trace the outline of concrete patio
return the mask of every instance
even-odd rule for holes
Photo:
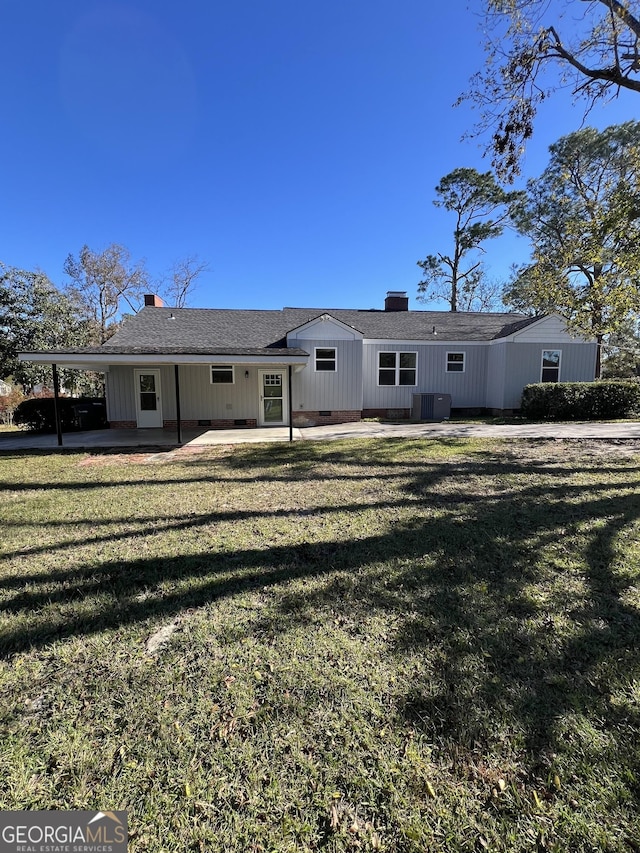
[[[456,422],[430,423],[393,423],[359,422],[338,425],[300,428],[293,428],[293,440],[333,440],[355,438],[426,438],[437,439],[469,437],[550,439],[554,438],[640,440],[640,422],[608,423],[545,423],[496,425]],[[62,450],[86,450],[112,448],[165,448],[178,446],[177,432],[159,429],[107,429],[103,430],[64,433]],[[183,446],[206,446],[250,443],[289,442],[289,427],[271,428],[219,430],[183,430]],[[41,434],[21,433],[0,433],[0,451],[58,450],[56,434]]]

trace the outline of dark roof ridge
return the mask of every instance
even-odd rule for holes
[[[379,314],[389,316],[403,316],[407,315],[430,316],[437,315],[450,318],[477,317],[487,318],[508,317],[517,320],[524,320],[529,316],[521,312],[499,311],[494,312],[480,311],[459,311],[453,312],[445,310],[424,310],[390,311],[372,308],[367,309],[353,308],[325,308],[293,307],[289,306],[282,309],[283,311],[309,312],[315,315],[338,313],[340,312],[353,313]]]
[[[222,311],[233,312],[238,312],[240,311],[256,313],[282,313],[283,309],[266,309],[244,308],[224,308],[202,307],[181,307],[181,308],[166,306],[143,306],[136,314],[147,309],[156,312],[160,311],[171,312],[218,312]]]

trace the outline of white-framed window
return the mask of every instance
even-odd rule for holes
[[[415,386],[417,382],[417,352],[396,352],[380,351],[378,362],[378,386]]]
[[[234,371],[232,365],[211,365],[211,371],[210,378],[211,384],[234,384]]]
[[[446,359],[446,372],[465,372],[465,352],[447,352]]]
[[[560,376],[561,354],[562,350],[542,350],[541,375],[541,382],[550,382],[555,383],[559,382]]]
[[[315,371],[322,372],[336,372],[337,368],[337,355],[336,348],[324,348],[316,347],[314,353],[315,367]]]

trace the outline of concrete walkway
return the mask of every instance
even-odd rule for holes
[[[468,437],[547,439],[551,438],[586,439],[640,439],[640,422],[626,423],[559,423],[490,425],[458,422],[439,423],[388,423],[366,422],[293,429],[293,440],[333,440],[353,438],[394,437],[442,439]],[[63,450],[89,450],[101,448],[165,448],[178,446],[176,432],[155,429],[104,430],[68,433],[63,434]],[[231,445],[245,443],[285,442],[289,441],[289,427],[218,430],[183,430],[183,446]],[[0,433],[0,451],[57,450],[57,435],[45,435]]]
[[[422,438],[479,437],[500,438],[584,438],[607,439],[640,439],[640,422],[626,423],[594,423],[590,422],[570,423],[546,423],[493,425],[456,422],[400,424],[365,422],[328,427],[314,427],[301,430],[303,439],[312,440],[365,437],[399,437]]]

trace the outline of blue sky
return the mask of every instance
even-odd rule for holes
[[[430,3],[425,0],[226,0],[108,0],[0,0],[3,49],[0,55],[0,95],[4,130],[0,137],[0,260],[9,266],[42,270],[60,287],[65,258],[87,244],[96,252],[113,242],[122,244],[158,278],[176,259],[193,254],[210,265],[191,301],[195,306],[273,308],[285,306],[382,307],[386,290],[407,290],[415,309],[420,258],[451,246],[452,220],[432,204],[438,179],[457,167],[490,168],[477,141],[460,141],[477,117],[469,106],[451,106],[484,61],[477,0]],[[524,162],[523,178],[538,175],[546,165],[548,144],[581,126],[582,114],[562,92],[547,103]],[[505,276],[511,263],[526,261],[527,243],[509,237],[487,244],[487,263],[494,278]],[[590,114],[589,124],[600,127],[635,118],[640,102],[635,95],[625,95]]]

